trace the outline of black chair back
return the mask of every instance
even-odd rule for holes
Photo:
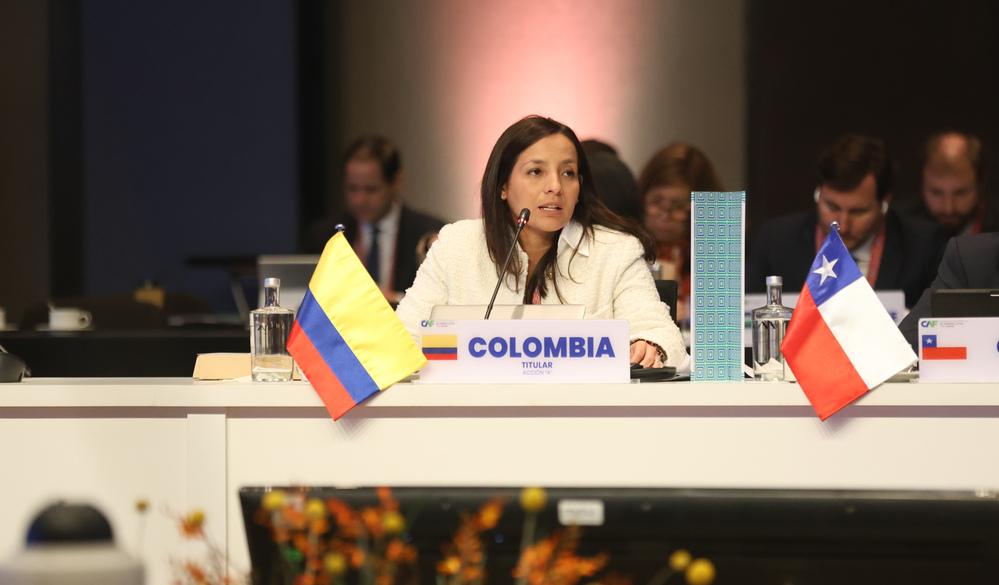
[[[677,321],[677,308],[678,286],[678,282],[674,280],[655,280],[655,284],[660,298],[669,308],[670,316],[675,324]]]

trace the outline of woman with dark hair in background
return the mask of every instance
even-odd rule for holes
[[[678,281],[678,320],[689,319],[690,277],[690,229],[691,191],[721,191],[720,183],[710,161],[701,150],[690,144],[676,142],[665,147],[653,155],[643,170],[638,181],[644,204],[643,224],[655,240],[656,249],[653,270],[657,278]]]
[[[689,369],[689,360],[679,331],[659,298],[646,262],[653,258],[653,243],[628,234],[629,223],[607,209],[597,197],[589,178],[588,160],[573,130],[549,118],[531,116],[516,122],[503,133],[493,149],[485,169],[481,187],[482,220],[463,220],[444,227],[396,312],[409,331],[417,335],[420,321],[428,318],[432,306],[450,304],[486,304],[498,277],[503,278],[496,304],[584,304],[588,319],[626,319],[630,325],[631,361],[646,367],[673,366],[681,370]],[[515,243],[516,217],[524,207],[532,212],[529,222]],[[515,252],[506,274],[499,275],[506,253],[513,245]]]

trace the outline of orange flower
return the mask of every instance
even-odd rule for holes
[[[190,513],[181,519],[181,531],[183,536],[190,538],[195,538],[203,536],[203,526],[205,519],[205,515],[203,511],[199,510],[195,510]]]
[[[388,544],[385,555],[386,559],[392,562],[403,564],[414,562],[416,558],[416,552],[415,548],[405,543],[398,539],[393,539]]]
[[[555,532],[547,538],[524,550],[514,570],[514,576],[526,580],[532,585],[575,585],[581,578],[594,575],[606,565],[608,559],[606,554],[588,558],[577,556],[575,552],[579,538],[579,530],[570,528],[564,531]]]
[[[450,556],[438,563],[437,569],[439,573],[446,575],[456,575],[461,568],[461,560],[456,556]]]
[[[368,507],[361,510],[361,518],[365,528],[369,534],[376,538],[382,537],[383,531],[380,512],[375,508]]]
[[[334,499],[329,499],[326,503],[327,508],[334,519],[338,527],[338,533],[345,538],[359,538],[362,532],[360,521],[356,513],[342,501]]]
[[[382,507],[387,510],[397,511],[399,509],[399,505],[393,496],[390,488],[384,486],[377,488],[377,494]]]
[[[329,524],[325,518],[321,518],[323,519],[310,520],[308,524],[308,530],[315,534],[323,534],[329,530]]]
[[[186,572],[194,582],[199,584],[208,583],[207,575],[203,568],[197,564],[192,562],[188,562],[183,566]]]
[[[308,541],[307,537],[303,534],[299,533],[294,533],[291,538],[292,546],[302,552],[305,553],[304,549],[308,547]]]
[[[281,509],[279,513],[281,520],[294,529],[304,529],[306,521],[306,518],[303,512],[290,507],[286,507]]]
[[[504,504],[504,500],[500,498],[496,498],[486,503],[480,510],[478,514],[478,525],[481,531],[490,530],[496,527],[502,515],[502,511]]]

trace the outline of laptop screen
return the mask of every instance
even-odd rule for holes
[[[516,488],[318,488],[281,490],[279,502],[267,501],[268,488],[240,489],[254,584],[291,583],[309,567],[340,571],[338,583],[513,583],[526,576],[525,583],[685,583],[683,575],[670,575],[669,558],[680,549],[710,562],[717,575],[716,584],[881,584],[992,583],[999,570],[999,504],[997,496],[960,492],[726,490],[557,488],[528,494]]]
[[[931,312],[933,317],[943,318],[948,317],[999,317],[999,289],[942,289],[933,291],[931,298]]]

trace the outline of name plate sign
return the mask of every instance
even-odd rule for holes
[[[422,322],[421,345],[428,362],[420,374],[420,382],[447,383],[624,383],[630,380],[628,322],[623,320],[427,320]]]
[[[919,331],[920,381],[947,382],[999,382],[999,317],[933,318],[919,320]]]

